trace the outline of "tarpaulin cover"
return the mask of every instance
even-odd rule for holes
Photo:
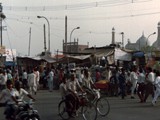
[[[143,57],[144,55],[144,53],[142,52],[137,52],[132,55],[135,57]]]

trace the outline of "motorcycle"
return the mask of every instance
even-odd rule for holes
[[[18,105],[16,105],[15,109],[16,107],[14,115],[11,116],[11,120],[40,120],[40,117],[38,111],[33,108],[33,103],[35,102],[32,102],[32,100],[27,101],[29,102],[23,101],[18,102]]]

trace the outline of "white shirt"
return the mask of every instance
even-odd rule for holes
[[[27,79],[27,72],[23,72],[23,76],[22,77],[23,79]]]
[[[18,101],[22,101],[24,97],[25,96],[29,94],[27,91],[22,88],[20,88],[20,91],[17,91],[15,88],[14,91],[11,92],[12,96],[15,96],[13,97],[17,98]]]
[[[91,89],[91,84],[94,84],[91,78],[91,77],[86,78],[85,76],[84,78],[83,83],[84,87],[85,85],[86,87]]]
[[[145,74],[143,73],[141,73],[139,74],[138,83],[144,83],[145,81]]]
[[[33,73],[32,73],[28,75],[28,85],[31,86],[36,86],[37,85],[36,82],[36,75]]]
[[[131,83],[137,83],[138,78],[138,74],[136,72],[132,71],[130,74],[131,79],[130,77]]]
[[[7,77],[7,76],[2,74],[0,77],[1,78],[0,81],[1,86],[2,85],[6,85]]]
[[[84,78],[84,74],[80,74],[79,82],[82,83]]]
[[[69,81],[67,85],[68,89],[72,90],[74,93],[77,93],[77,86],[80,87],[80,85],[78,79],[74,78],[76,79],[72,81]]]
[[[150,72],[148,75],[148,81],[152,83],[154,82],[155,78],[155,76],[153,72]]]
[[[67,85],[63,83],[61,83],[59,87],[60,92],[62,97],[66,96],[67,92]]]
[[[40,74],[39,71],[36,71],[34,72],[36,76],[36,83],[39,83],[40,78]]]
[[[7,104],[14,104],[15,103],[13,99],[12,98],[12,94],[10,94],[14,92],[14,89],[8,90],[10,89],[5,89],[3,90],[2,91],[1,95],[3,96],[2,101],[7,102]]]
[[[154,83],[157,89],[160,89],[160,76],[157,76]]]
[[[54,74],[53,71],[50,71],[49,74],[49,78],[48,79],[49,81],[53,81]]]

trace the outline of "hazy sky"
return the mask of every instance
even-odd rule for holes
[[[68,43],[70,40],[70,34],[73,29],[80,26],[80,29],[74,31],[72,35],[72,42],[74,38],[79,39],[79,44],[87,44],[89,41],[89,47],[96,46],[98,47],[108,45],[111,43],[111,36],[112,28],[115,27],[116,37],[116,42],[121,42],[122,38],[121,32],[124,32],[124,39],[125,45],[129,38],[132,43],[137,41],[139,37],[141,37],[143,32],[146,37],[152,33],[157,31],[157,25],[160,20],[160,0],[0,0],[2,4],[3,8],[3,12],[6,16],[6,18],[3,22],[3,26],[7,26],[7,31],[3,31],[3,45],[7,48],[11,48],[16,49],[19,54],[24,55],[28,55],[29,39],[29,30],[31,27],[31,39],[30,54],[33,56],[44,51],[44,41],[43,24],[46,24],[47,49],[48,47],[48,25],[46,20],[42,18],[38,20],[37,15],[45,16],[49,20],[50,26],[51,52],[56,54],[56,50],[62,51],[62,42],[65,36],[65,16],[69,17],[68,18]],[[152,43],[157,39],[157,35],[149,36],[149,41]]]

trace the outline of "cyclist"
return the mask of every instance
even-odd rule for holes
[[[95,87],[94,84],[94,82],[93,82],[89,72],[88,69],[84,69],[84,75],[83,82],[83,86],[84,86],[90,89],[93,87]]]
[[[79,103],[80,101],[78,95],[78,89],[79,87],[80,90],[81,91],[83,92],[83,90],[79,83],[78,78],[77,80],[74,73],[72,73],[70,77],[70,80],[67,81],[67,88],[68,94],[66,96],[67,101],[69,101],[69,106],[70,104],[68,111],[69,116],[72,117],[76,117],[73,115],[77,115],[77,112],[76,112],[79,107]],[[77,85],[78,87],[77,88]]]
[[[87,96],[89,100],[93,100],[97,95],[98,99],[100,97],[99,92],[97,89],[97,88],[92,80],[92,79],[88,70],[89,69],[84,69],[84,74],[83,85],[83,89],[84,87],[86,94],[87,92]]]

